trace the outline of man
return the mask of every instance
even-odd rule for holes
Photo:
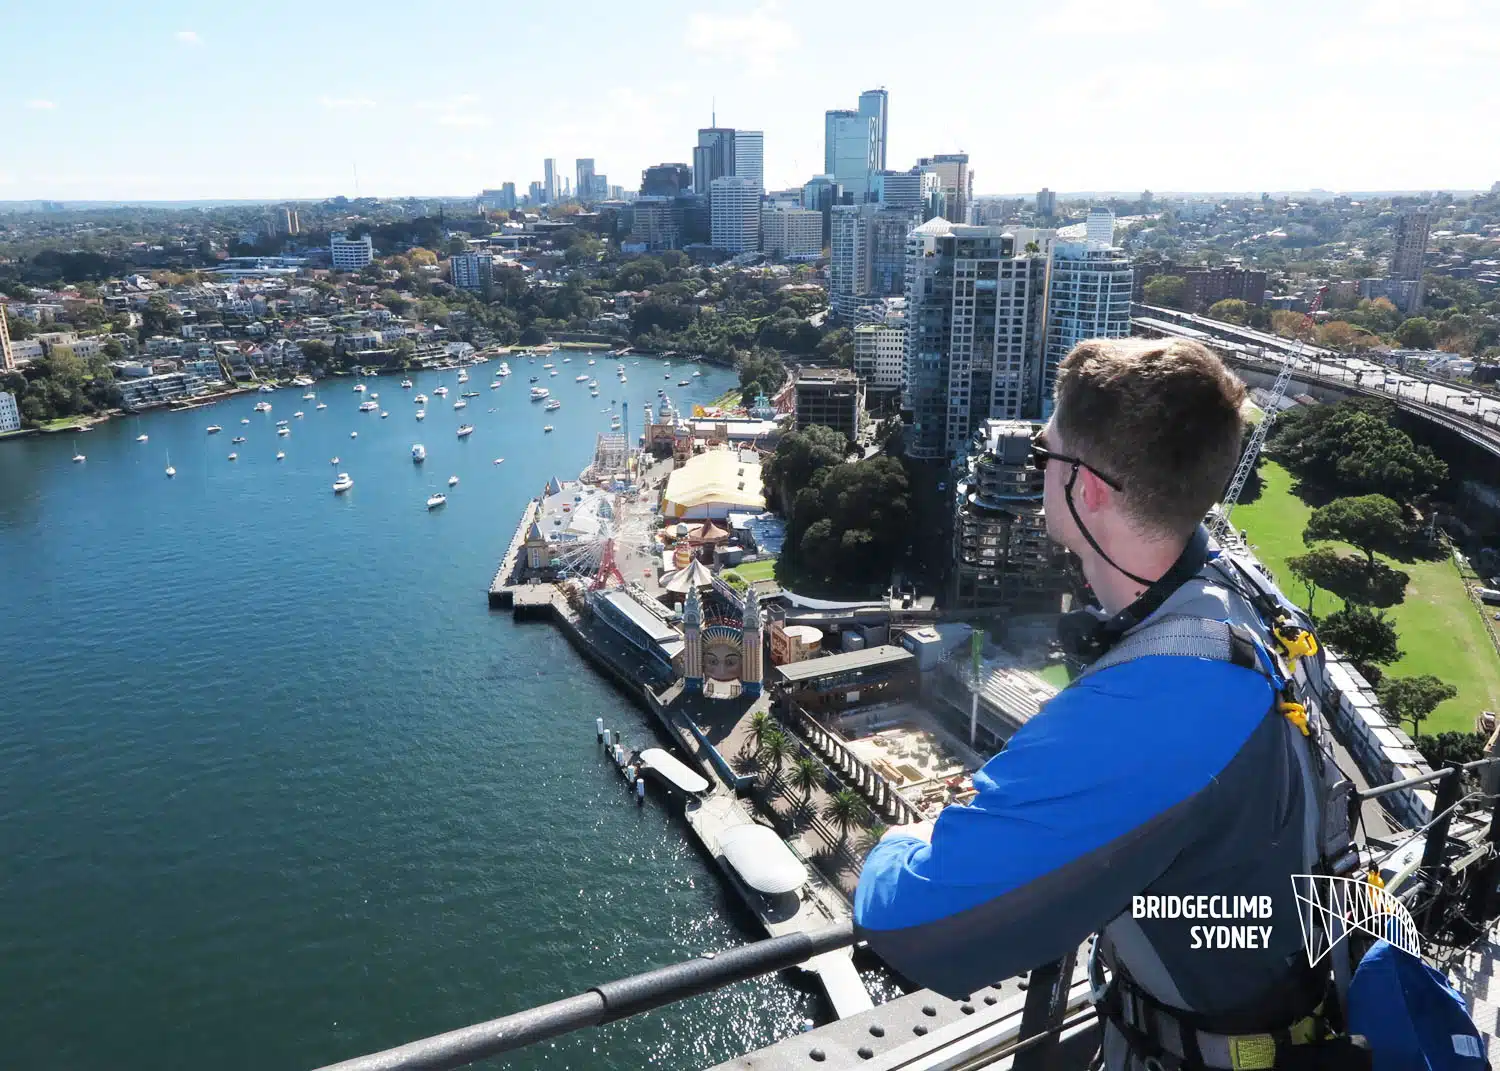
[[[1268,605],[1290,606],[1274,589],[1262,589],[1211,546],[1201,522],[1226,487],[1241,449],[1244,388],[1209,350],[1191,341],[1119,340],[1085,341],[1058,369],[1055,412],[1035,444],[1032,463],[1045,466],[1044,506],[1049,535],[1076,555],[1103,613],[1090,617],[1065,616],[1094,665],[1046,705],[973,779],[978,794],[970,806],[946,808],[931,828],[899,827],[881,840],[865,862],[855,901],[856,933],[904,976],[947,995],[960,995],[1062,957],[1098,931],[1115,990],[1131,993],[1129,1016],[1108,1015],[1104,1054],[1110,1067],[1138,1066],[1148,1057],[1168,1067],[1270,1067],[1228,1055],[1239,1034],[1307,1030],[1325,985],[1307,969],[1290,874],[1308,873],[1320,855],[1313,818],[1324,792],[1308,773],[1306,745],[1278,706],[1277,643],[1263,621]],[[1214,628],[1233,657],[1187,657],[1162,651],[1163,629]],[[1149,897],[1226,897],[1232,917],[1152,917]]]

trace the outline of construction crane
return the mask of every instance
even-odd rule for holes
[[[1230,517],[1273,424],[1296,363],[1306,345],[1306,338],[1310,334],[1315,315],[1320,308],[1328,289],[1324,284],[1318,290],[1302,322],[1298,338],[1294,347],[1284,358],[1264,409],[1264,415],[1252,434],[1220,506],[1215,534],[1221,541],[1231,533]]]

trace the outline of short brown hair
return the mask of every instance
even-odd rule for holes
[[[1057,377],[1055,422],[1068,451],[1124,485],[1123,509],[1145,528],[1178,536],[1192,531],[1223,493],[1239,458],[1243,429],[1241,411],[1246,388],[1208,348],[1186,340],[1098,339],[1079,343],[1063,361]]]

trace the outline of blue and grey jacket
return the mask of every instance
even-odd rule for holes
[[[1303,948],[1290,874],[1310,872],[1318,853],[1307,837],[1318,803],[1304,778],[1306,751],[1277,705],[1270,637],[1251,605],[1226,582],[1228,566],[1212,559],[1198,577],[1175,592],[1138,630],[1169,614],[1236,623],[1254,635],[1259,668],[1208,658],[1153,655],[1102,668],[1064,689],[973,777],[977,795],[969,806],[951,806],[940,814],[928,842],[893,833],[868,854],[855,896],[856,932],[891,966],[916,983],[954,997],[1057,959],[1100,930],[1135,982],[1166,1004],[1211,1017],[1244,1008],[1285,977]],[[1221,917],[1148,917],[1151,904],[1170,911],[1168,897]],[[1270,907],[1247,915],[1247,904]]]

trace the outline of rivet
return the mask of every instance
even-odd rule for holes
[[[918,1036],[924,1036],[928,1033],[928,1029],[925,1024],[921,1024],[919,1023],[913,1027],[914,1033]]]
[[[813,1048],[809,1054],[810,1058],[815,1062],[822,1062],[826,1059],[826,1055],[821,1048]]]
[[[878,1024],[872,1024],[869,1028],[869,1033],[875,1037],[883,1037],[885,1034],[884,1028]]]
[[[986,995],[984,998],[984,1002],[988,1005],[992,1006],[998,1003],[998,998],[993,995]]]
[[[929,1017],[936,1016],[937,1012],[935,1007],[931,1005],[923,1005],[922,1010],[923,1014],[929,1016]]]
[[[961,1011],[965,1014],[973,1014],[975,1011],[974,1005],[966,1003],[961,1006]]]
[[[863,1046],[857,1050],[857,1055],[862,1059],[868,1060],[873,1058],[874,1054],[873,1050],[867,1046]]]

